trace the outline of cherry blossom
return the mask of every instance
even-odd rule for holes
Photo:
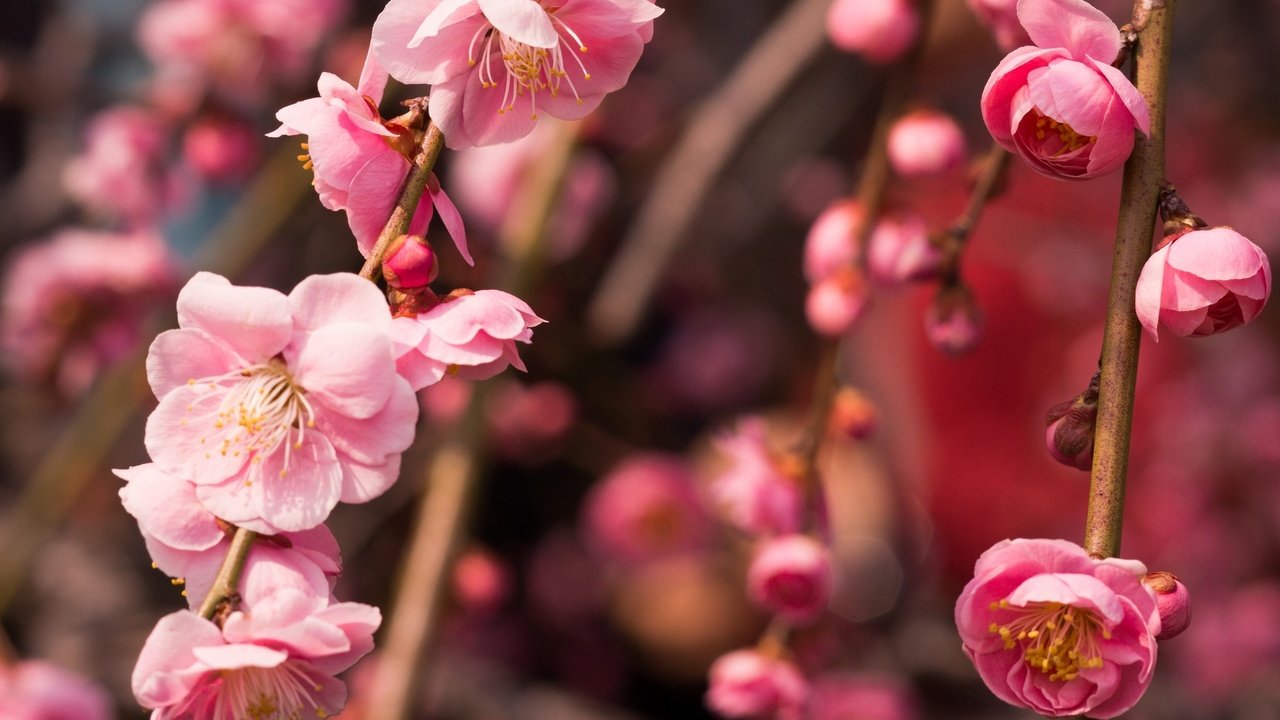
[[[706,706],[724,718],[775,718],[779,720],[798,720],[802,718],[809,690],[808,683],[791,662],[768,657],[756,650],[740,650],[726,654],[715,661],[709,671],[709,688],[706,694]]]

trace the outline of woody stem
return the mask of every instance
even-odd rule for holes
[[[359,273],[361,277],[375,281],[381,275],[381,263],[388,247],[397,237],[406,233],[430,179],[435,165],[444,147],[444,135],[434,123],[428,123],[422,139],[412,159],[412,169],[406,180],[399,199],[393,211]]]

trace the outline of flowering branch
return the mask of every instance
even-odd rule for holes
[[[259,534],[242,528],[237,528],[232,538],[227,555],[210,590],[200,607],[200,615],[206,619],[212,620],[226,602],[234,606],[240,578],[248,557],[248,552]]]
[[[1126,164],[1102,351],[1098,411],[1084,547],[1094,557],[1114,556],[1119,550],[1141,326],[1134,310],[1136,284],[1143,265],[1149,255],[1159,193],[1164,179],[1164,136],[1167,75],[1170,57],[1175,0],[1135,0],[1134,15],[1142,20],[1135,58],[1135,83],[1150,109],[1150,133],[1136,138],[1133,152]]]
[[[412,159],[412,168],[396,205],[359,273],[364,278],[375,281],[380,274],[382,259],[390,243],[407,232],[412,218],[431,178],[434,167],[444,146],[444,136],[435,124],[429,122],[417,151]]]

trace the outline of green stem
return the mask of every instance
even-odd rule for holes
[[[388,246],[398,237],[406,233],[431,176],[435,165],[444,147],[444,135],[434,123],[429,123],[412,161],[412,169],[406,181],[397,204],[359,273],[361,277],[374,281],[380,276],[382,260]]]
[[[1098,412],[1084,543],[1085,549],[1095,557],[1111,557],[1119,553],[1141,327],[1133,309],[1137,280],[1150,251],[1159,193],[1164,177],[1164,148],[1167,76],[1171,50],[1175,0],[1136,0],[1133,17],[1142,19],[1135,60],[1135,84],[1147,102],[1151,120],[1150,131],[1145,137],[1139,134],[1125,169],[1101,359]]]
[[[242,528],[237,528],[232,538],[227,555],[222,564],[211,588],[201,604],[200,615],[206,619],[212,620],[225,600],[230,602],[238,591],[239,580],[244,568],[250,548],[259,534]]]

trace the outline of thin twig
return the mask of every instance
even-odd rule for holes
[[[1136,137],[1134,150],[1125,167],[1112,276],[1102,350],[1098,410],[1084,546],[1091,555],[1108,558],[1119,552],[1141,328],[1134,309],[1137,279],[1150,251],[1159,193],[1164,177],[1164,148],[1167,76],[1172,44],[1174,0],[1136,0],[1134,12],[1145,20],[1137,45],[1135,80],[1149,108],[1151,121],[1149,135]]]
[[[764,34],[723,85],[702,103],[672,151],[668,155],[652,183],[653,189],[621,243],[620,249],[588,307],[588,324],[593,335],[607,342],[617,342],[629,336],[639,322],[665,268],[677,250],[716,179],[735,156],[752,128],[825,46],[825,17],[831,0],[796,0],[768,32]]]
[[[231,601],[238,591],[240,577],[243,571],[251,546],[257,537],[257,533],[238,527],[233,536],[226,556],[213,583],[200,608],[200,615],[206,619],[212,620],[224,602]]]
[[[434,123],[428,123],[419,147],[412,160],[412,169],[407,178],[398,202],[359,273],[361,277],[374,281],[380,276],[382,259],[390,243],[407,231],[428,183],[435,165],[444,146],[444,135]]]

